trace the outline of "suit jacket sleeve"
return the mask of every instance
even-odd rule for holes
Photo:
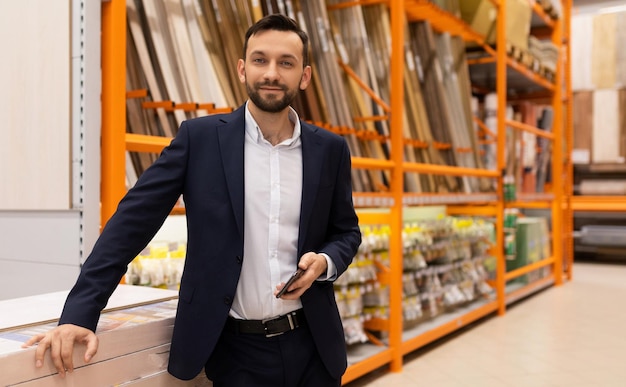
[[[319,252],[326,253],[333,261],[337,270],[337,278],[345,271],[355,255],[361,242],[361,235],[358,223],[358,218],[353,207],[351,176],[351,160],[349,150],[345,140],[341,139],[342,146],[339,153],[340,155],[336,177],[335,188],[331,205],[325,244],[321,247]]]
[[[95,330],[101,312],[126,271],[128,265],[149,242],[159,229],[182,193],[187,167],[188,134],[186,123],[182,123],[177,135],[170,145],[164,149],[157,161],[142,174],[135,185],[120,202],[116,211],[104,228],[93,249],[82,267],[78,280],[68,295],[59,323],[70,323]]]

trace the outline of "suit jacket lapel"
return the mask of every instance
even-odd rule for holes
[[[324,148],[316,132],[320,129],[302,122],[301,127],[303,173],[302,197],[298,245],[300,256],[303,252],[303,244],[308,231],[309,223],[319,185],[321,169],[320,164],[324,158]]]
[[[243,234],[244,198],[244,161],[245,111],[244,107],[241,107],[222,120],[224,124],[217,127],[219,147],[221,153],[225,177],[227,184],[233,211],[241,237]]]

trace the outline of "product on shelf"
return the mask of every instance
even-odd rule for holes
[[[494,241],[494,223],[485,220],[462,217],[442,217],[435,219],[405,223],[402,233],[403,247],[402,303],[403,328],[410,329],[425,321],[472,302],[482,297],[491,297],[495,291],[486,282],[494,276],[495,265],[488,252]],[[358,255],[348,269],[335,283],[335,293],[343,321],[347,344],[362,343],[368,336],[384,340],[389,334],[380,322],[389,318],[390,287],[378,279],[378,274],[387,271],[389,266],[389,226],[363,227],[363,243]]]
[[[155,242],[150,243],[129,265],[125,278],[126,284],[165,288],[174,289],[178,289],[184,265],[184,260],[186,252],[186,244],[183,242]]]

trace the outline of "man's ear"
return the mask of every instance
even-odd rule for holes
[[[306,66],[303,71],[303,72],[300,83],[300,88],[301,90],[305,90],[307,88],[311,81],[312,75],[312,71],[311,66]]]
[[[241,83],[245,83],[245,62],[243,59],[239,59],[237,65],[237,72]]]

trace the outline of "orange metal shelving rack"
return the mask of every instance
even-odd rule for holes
[[[425,0],[364,0],[344,2],[343,6],[387,3],[390,9],[392,37],[389,115],[391,131],[390,139],[392,151],[389,161],[353,157],[352,162],[353,168],[390,170],[392,179],[388,193],[354,193],[355,203],[361,207],[372,206],[387,207],[390,211],[383,213],[359,213],[361,224],[388,224],[392,230],[390,242],[390,266],[384,276],[390,287],[390,318],[381,322],[389,332],[388,345],[366,359],[350,365],[342,381],[346,383],[386,365],[394,372],[402,370],[403,356],[477,320],[494,313],[505,314],[507,304],[552,284],[562,284],[563,256],[571,254],[571,210],[583,204],[570,201],[571,185],[571,167],[562,149],[563,137],[571,148],[571,93],[569,67],[569,48],[566,44],[565,66],[558,66],[555,82],[549,82],[506,55],[505,23],[497,23],[497,41],[495,49],[485,45],[482,37],[473,31],[467,24]],[[564,160],[564,163],[553,162],[553,188],[550,194],[527,196],[520,195],[515,203],[504,203],[502,179],[499,172],[493,171],[404,162],[403,148],[405,140],[400,129],[403,124],[404,94],[403,80],[404,62],[404,22],[428,19],[436,30],[448,32],[478,43],[491,55],[496,67],[498,106],[505,106],[507,99],[507,68],[512,68],[545,89],[555,110],[554,133],[546,135],[533,128],[506,121],[503,108],[498,110],[498,134],[505,134],[507,124],[544,136],[553,142],[553,160]],[[498,260],[495,279],[496,298],[414,337],[403,338],[402,305],[402,246],[403,206],[424,204],[448,204],[448,214],[485,215],[495,217],[497,236],[493,251]],[[102,186],[101,190],[102,210],[101,224],[105,225],[125,191],[125,150],[158,152],[172,140],[125,133],[126,11],[125,0],[111,0],[102,4],[102,75],[103,79],[102,104]],[[504,209],[512,207],[551,209],[553,236],[553,251],[550,258],[507,273],[505,269],[503,231]],[[404,194],[403,189],[403,175],[406,171],[461,176],[479,176],[498,179],[497,190],[491,194]],[[552,42],[563,48],[563,39],[569,39],[569,23],[571,0],[563,0],[564,16],[562,20],[552,21],[533,0],[529,1],[534,11],[552,32]],[[543,266],[553,266],[553,276],[507,293],[505,282]],[[497,141],[499,171],[504,169],[504,135],[499,135]],[[505,1],[492,0],[498,9],[497,20],[506,20]],[[571,278],[571,257],[567,257],[567,277]],[[562,234],[565,244],[558,243]],[[564,115],[562,105],[564,101],[566,106]],[[562,35],[563,22],[566,28]],[[563,121],[568,125],[563,130]]]

